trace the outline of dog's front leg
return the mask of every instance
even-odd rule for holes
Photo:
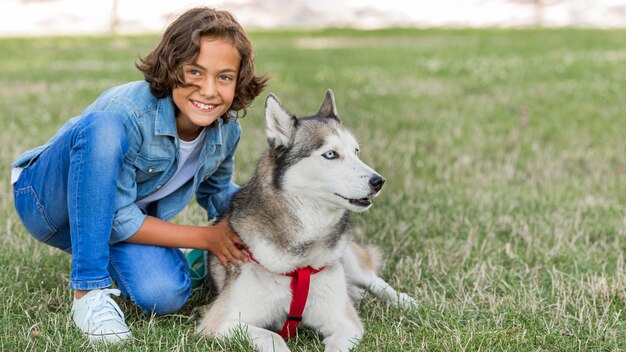
[[[237,320],[233,320],[229,321],[224,321],[212,329],[212,331],[201,330],[200,332],[217,338],[230,338],[236,336],[238,331],[246,335],[254,346],[256,351],[261,352],[290,352],[290,350],[281,336],[274,332],[249,324],[247,324]]]
[[[323,342],[325,346],[325,352],[347,352],[356,347],[363,335],[364,331],[363,325],[358,317],[357,313],[351,302],[348,302],[346,309],[346,315],[341,317],[335,317],[335,319],[329,319],[329,326],[321,330],[331,331],[324,339]]]
[[[257,351],[262,352],[289,352],[290,350],[284,340],[276,333],[242,321],[239,311],[232,304],[225,293],[217,298],[205,313],[197,329],[197,332],[206,335],[219,339],[237,336],[237,332],[242,332],[252,343]],[[241,306],[245,303],[235,300],[236,306]]]
[[[310,292],[303,323],[308,326],[320,332],[324,337],[325,352],[348,352],[357,345],[364,333],[364,329],[353,304],[348,295],[347,288],[345,284],[346,280],[343,269],[340,265],[329,268],[318,274],[315,284]]]
[[[285,342],[281,336],[274,332],[265,329],[250,325],[246,326],[249,337],[255,348],[259,352],[289,352],[290,350]]]

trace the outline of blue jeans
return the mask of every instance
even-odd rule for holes
[[[187,300],[191,291],[189,268],[185,257],[179,249],[127,243],[110,244],[117,180],[127,148],[127,137],[121,122],[112,115],[105,112],[94,112],[84,117],[43,152],[31,165],[24,169],[14,187],[14,201],[17,213],[28,232],[39,241],[58,248],[73,255],[70,279],[70,289],[86,290],[104,288],[112,285],[112,276],[125,297],[129,298],[146,313],[165,314],[177,311]]]

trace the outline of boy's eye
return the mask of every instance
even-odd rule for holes
[[[335,159],[338,158],[338,154],[335,151],[331,150],[332,151],[328,151],[322,154],[323,157],[329,160]]]
[[[227,81],[231,81],[235,79],[231,76],[227,75],[221,75],[219,78],[222,80]]]
[[[200,76],[201,74],[201,72],[197,70],[193,69],[189,69],[191,70],[188,70],[188,73],[193,76]]]

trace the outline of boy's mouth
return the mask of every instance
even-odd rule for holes
[[[197,101],[193,101],[193,99],[191,102],[195,107],[204,112],[208,112],[213,110],[215,109],[217,105],[213,104],[205,104]]]

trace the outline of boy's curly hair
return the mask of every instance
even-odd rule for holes
[[[238,51],[241,59],[236,85],[235,95],[231,108],[236,111],[243,110],[245,115],[247,108],[267,84],[268,77],[254,75],[254,57],[251,41],[241,26],[229,12],[205,7],[189,9],[169,25],[156,48],[145,57],[140,59],[136,66],[143,74],[145,78],[150,84],[150,88],[153,95],[159,99],[171,94],[173,88],[186,86],[182,65],[194,62],[199,54],[201,42],[204,37],[224,38],[230,41]],[[224,114],[223,118],[227,123],[229,114]]]

